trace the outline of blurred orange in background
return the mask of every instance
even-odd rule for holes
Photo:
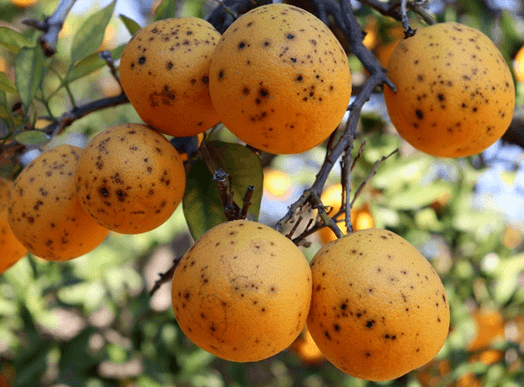
[[[306,326],[301,334],[290,347],[291,350],[295,352],[303,364],[307,366],[312,366],[319,365],[325,362],[326,360],[324,356],[312,338],[310,333]]]
[[[374,227],[374,220],[368,203],[365,203],[357,207],[352,208],[350,213],[351,217],[351,223],[354,231],[366,229]],[[337,213],[341,207],[342,193],[342,184],[334,184],[326,189],[321,196],[321,200],[325,207],[331,207],[330,216],[331,216]],[[320,240],[324,244],[336,239],[336,236],[330,228],[324,226],[317,234]],[[343,233],[347,235],[347,230],[344,219],[341,221],[337,222],[337,224]]]
[[[291,180],[289,176],[286,172],[277,169],[266,168],[264,171],[264,175],[263,190],[265,196],[272,200],[286,200],[291,196],[292,192]]]
[[[503,356],[503,352],[500,350],[488,348],[491,346],[498,340],[504,339],[505,327],[505,320],[498,310],[480,309],[474,312],[473,318],[476,324],[476,334],[468,344],[466,349],[471,352],[481,351],[478,353],[473,355],[470,360],[472,362],[480,362],[489,365],[499,362]]]

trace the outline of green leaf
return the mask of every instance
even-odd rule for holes
[[[137,22],[128,17],[124,15],[120,14],[119,17],[126,27],[129,32],[132,36],[138,31],[142,28]]]
[[[161,4],[158,6],[153,19],[155,21],[170,18],[172,18],[176,16],[176,4],[174,0],[163,0]]]
[[[192,237],[196,240],[208,230],[217,225],[227,221],[225,215],[217,186],[203,160],[197,160],[191,169],[187,177],[187,182],[182,204],[185,217]]]
[[[453,192],[452,184],[442,181],[438,181],[426,186],[415,185],[402,192],[396,192],[387,204],[391,208],[405,210],[421,208],[427,206],[436,200],[443,196],[451,196]]]
[[[19,52],[15,60],[15,65],[16,87],[21,100],[26,109],[31,103],[42,80],[44,73],[44,55],[40,47],[24,47]]]
[[[24,131],[16,135],[15,136],[15,140],[20,143],[26,145],[39,145],[47,143],[49,140],[43,132],[39,130],[27,130],[29,131]]]
[[[106,62],[100,58],[99,53],[93,53],[87,57],[76,64],[67,75],[67,81],[70,82],[74,81],[87,75],[105,66]],[[125,44],[122,44],[111,51],[111,56],[114,61],[120,58],[125,47]]]
[[[496,274],[497,280],[494,292],[495,301],[500,305],[504,305],[510,299],[517,289],[518,285],[518,276],[524,269],[524,254],[519,254],[501,262]]]
[[[383,163],[379,166],[377,174],[371,179],[371,184],[376,188],[382,188],[394,191],[405,184],[415,184],[419,182],[421,178],[427,171],[430,166],[434,161],[431,157],[424,156],[406,159],[390,160]]]
[[[522,39],[521,35],[518,30],[513,16],[509,11],[505,10],[501,12],[500,21],[502,33],[502,38],[503,46],[500,48],[504,55],[505,54],[506,58],[510,57],[515,51],[519,49],[522,43]]]
[[[195,240],[211,228],[226,221],[223,207],[217,185],[203,160],[197,160],[188,174],[186,190],[183,200],[183,210],[190,232]],[[251,201],[250,212],[257,220],[262,196],[263,174],[260,158],[242,145],[217,141],[206,143],[212,157],[217,163],[224,170],[231,176],[235,203],[242,208],[242,199],[248,186],[252,184],[255,188]]]
[[[104,37],[105,30],[111,18],[116,2],[115,0],[107,6],[89,17],[79,29],[73,39],[71,55],[72,62],[74,63],[85,58],[97,50],[102,42]]]
[[[16,87],[9,78],[7,78],[6,74],[2,72],[0,72],[0,90],[16,95],[18,95],[16,88]]]
[[[13,53],[18,54],[20,50],[24,47],[34,47],[34,44],[33,44],[21,34],[7,27],[0,27],[0,46],[2,46]]]
[[[0,105],[0,118],[10,118],[9,112],[8,111],[4,106]]]

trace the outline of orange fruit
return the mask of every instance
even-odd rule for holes
[[[471,372],[466,372],[466,373],[459,377],[456,384],[454,385],[457,387],[482,387],[482,385],[479,379],[475,377],[475,375]]]
[[[507,129],[512,119],[515,102],[515,90],[510,70],[496,46],[489,38],[473,28],[455,22],[445,22],[418,29],[414,36],[401,41],[392,53],[387,72],[388,77],[397,87],[396,94],[386,85],[384,93],[387,108],[390,117],[400,136],[418,150],[437,157],[463,157],[480,153],[499,139]]]
[[[211,56],[221,35],[205,20],[193,17],[185,17],[160,20],[148,25],[137,32],[125,47],[122,55],[119,69],[121,85],[140,118],[153,128],[165,134],[180,137],[191,136],[203,132],[218,123],[219,119],[213,108],[209,94],[209,69]]]
[[[198,346],[223,359],[239,362],[250,362],[265,359],[287,348],[298,336],[304,327],[311,299],[311,273],[308,262],[299,248],[283,235],[268,226],[253,221],[235,220],[215,226],[197,240],[181,259],[174,273],[172,285],[172,299],[175,316],[182,331]]]
[[[368,204],[364,203],[358,207],[351,208],[351,218],[353,230],[356,231],[364,229],[373,228],[374,226],[374,221]],[[338,212],[341,206],[342,194],[342,185],[339,183],[330,186],[322,193],[321,200],[323,204],[331,209],[330,214],[331,216]],[[330,242],[337,239],[333,231],[329,227],[324,227],[318,231],[319,238],[323,244]],[[343,233],[347,235],[347,229],[345,223],[345,219],[341,221],[337,222],[337,224]]]
[[[516,80],[519,82],[524,82],[524,46],[517,51],[517,53],[514,58],[513,64],[513,68]]]
[[[156,131],[142,124],[128,123],[113,126],[98,133],[88,144],[80,160],[76,174],[76,180],[78,195],[84,208],[98,223],[111,230],[126,234],[135,234],[149,231],[163,224],[173,213],[181,201],[185,190],[186,178],[183,163],[177,151],[166,138]]]
[[[20,8],[27,8],[37,4],[40,0],[10,0],[12,4]]]
[[[74,175],[83,151],[81,148],[69,145],[60,145],[46,151],[29,163],[18,176],[10,192],[10,197],[8,207],[8,219],[11,229],[16,237],[30,252],[43,259],[55,261],[63,261],[78,257],[91,251],[99,245],[105,238],[109,231],[95,222],[83,208],[77,196]]]
[[[450,373],[450,361],[447,359],[442,359],[440,360],[434,360],[429,363],[423,367],[417,372],[416,377],[422,386],[427,387],[433,387],[442,386],[442,381],[444,377]]]
[[[14,184],[10,181],[0,178],[0,249],[1,253],[0,258],[0,273],[4,272],[13,265],[21,258],[26,255],[27,250],[18,240],[13,233],[8,223],[8,209],[7,211],[8,204],[9,192],[13,185]]]
[[[306,327],[301,334],[290,347],[296,353],[303,364],[310,366],[319,365],[326,361],[325,357],[320,350],[314,341],[309,331]]]
[[[438,275],[431,265],[419,251],[402,237],[383,229],[369,229],[352,233],[325,245],[318,251],[311,263],[313,282],[313,292],[310,311],[307,321],[308,328],[314,340],[327,359],[344,372],[355,377],[372,381],[383,381],[395,379],[427,363],[434,358],[443,345],[448,333],[450,317],[446,292]]]
[[[378,46],[376,50],[376,55],[379,62],[384,68],[387,68],[392,54],[398,44],[402,39],[403,38],[399,38],[395,40],[386,44]]]
[[[304,152],[323,142],[338,126],[346,111],[351,93],[351,76],[346,53],[334,35],[324,23],[305,10],[286,4],[271,4],[256,8],[238,18],[223,34],[213,54],[210,71],[210,90],[212,102],[223,124],[241,140],[258,149],[275,154],[288,154]]]
[[[377,19],[374,17],[368,17],[365,25],[364,30],[365,35],[362,41],[365,47],[371,50],[378,44],[379,40],[378,32],[377,27]]]
[[[518,224],[508,224],[504,232],[503,237],[503,243],[507,248],[512,249],[518,248],[522,244],[523,240],[523,232],[522,227]]]
[[[473,317],[476,324],[476,335],[470,341],[467,346],[467,350],[472,352],[477,351],[481,351],[477,356],[473,356],[471,360],[472,362],[479,361],[488,365],[496,363],[503,358],[503,353],[501,350],[489,349],[490,345],[496,341],[504,338],[505,332],[505,321],[500,312],[496,310],[480,309],[474,313]]]
[[[273,200],[284,200],[288,199],[291,195],[292,191],[291,180],[289,176],[286,172],[277,169],[265,168],[264,171],[264,176],[263,187],[264,195]]]

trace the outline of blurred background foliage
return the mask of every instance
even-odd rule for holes
[[[352,174],[353,191],[365,180],[374,162],[399,147],[400,152],[381,164],[355,204],[351,218],[356,229],[374,226],[389,228],[412,242],[433,264],[444,282],[451,306],[451,327],[448,341],[433,362],[397,380],[384,383],[365,382],[344,374],[324,359],[306,331],[288,350],[259,363],[238,364],[218,359],[190,343],[179,330],[172,311],[169,285],[164,285],[151,297],[148,292],[162,273],[193,243],[181,206],[166,224],[148,233],[131,236],[112,233],[102,245],[86,256],[64,263],[47,262],[29,254],[0,277],[0,386],[40,386],[137,387],[176,386],[360,386],[400,386],[515,387],[524,385],[524,252],[523,234],[524,208],[524,151],[516,136],[498,142],[481,155],[457,160],[434,158],[417,152],[398,137],[388,119],[380,91],[365,105],[354,151],[363,150]],[[33,122],[38,129],[49,123],[39,117],[49,111],[58,116],[76,105],[122,93],[108,66],[95,55],[65,82],[59,76],[68,72],[74,40],[87,18],[107,5],[107,1],[78,1],[66,20],[52,64],[55,72],[47,72],[42,95],[52,96],[39,114],[31,110],[28,118],[9,113],[7,119]],[[470,0],[434,0],[428,8],[438,21],[458,21],[482,30],[495,41],[514,72],[517,93],[514,132],[523,133],[524,65],[524,9],[520,1]],[[326,153],[321,146],[303,154],[290,156],[263,156],[264,183],[259,221],[273,225],[313,181]],[[143,26],[156,18],[190,15],[204,17],[219,2],[198,0],[152,2],[119,0],[105,31],[99,50],[111,50],[116,60],[136,25],[118,15],[122,14]],[[364,41],[385,67],[392,50],[403,35],[400,24],[354,1],[358,21],[367,34]],[[79,120],[44,147],[66,142],[82,147],[99,131],[120,122],[141,122],[130,104],[95,112]],[[19,31],[32,43],[39,35],[21,23],[24,18],[43,18],[56,10],[57,0],[0,0],[0,25]],[[323,243],[331,239],[330,230],[322,230],[307,238],[311,245],[302,249],[310,260]],[[0,70],[14,83],[15,54],[0,46]],[[349,54],[355,93],[368,75],[356,58]],[[32,158],[41,144],[34,138],[28,140],[30,151],[18,156],[22,165]],[[331,173],[326,189],[336,193],[341,179],[339,165]],[[208,136],[207,140],[237,141],[224,127]],[[13,161],[3,156],[0,175],[14,177]],[[1,105],[7,110],[16,102],[11,94],[0,92]],[[325,193],[324,204],[337,208],[337,195]],[[289,1],[308,8],[309,1]],[[424,26],[413,17],[414,26]]]

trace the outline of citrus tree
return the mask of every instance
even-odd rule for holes
[[[479,0],[449,2],[350,0],[283,1],[225,0],[158,1],[134,13],[123,12],[131,5],[121,1],[91,4],[65,0],[48,2],[1,0],[0,51],[0,385],[15,386],[304,386],[518,386],[524,384],[522,344],[524,340],[522,210],[522,82],[523,10],[517,3],[510,10]]]

